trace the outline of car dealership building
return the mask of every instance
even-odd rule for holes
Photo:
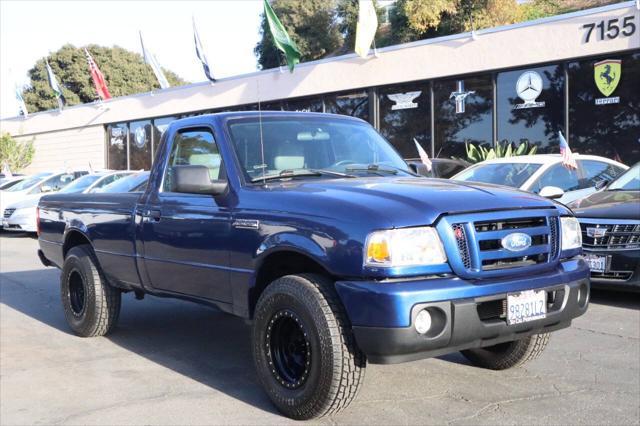
[[[199,83],[112,99],[103,103],[81,105],[2,120],[1,127],[19,140],[34,141],[36,152],[28,172],[69,168],[84,168],[149,169],[161,133],[172,119],[198,114],[247,109],[278,110],[327,112],[357,116],[371,123],[406,157],[416,157],[414,138],[434,157],[465,157],[465,143],[486,145],[526,142],[537,146],[540,153],[558,153],[558,133],[565,135],[574,152],[606,156],[630,165],[640,160],[640,13],[634,0],[612,5],[524,23],[482,30],[473,36],[469,33],[448,36],[378,49],[377,56],[364,59],[352,54],[300,64],[292,75],[286,70],[273,69],[219,80],[216,84]]]

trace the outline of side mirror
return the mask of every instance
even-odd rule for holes
[[[544,186],[539,193],[540,196],[551,199],[556,199],[560,198],[564,195],[564,191],[560,188],[553,186]]]
[[[209,174],[209,170],[206,166],[200,165],[185,165],[181,166],[172,166],[173,178],[173,191],[181,193],[191,193],[198,194],[219,195],[224,193],[227,188],[228,184],[226,180],[216,180],[212,181]]]
[[[600,190],[607,186],[609,183],[609,181],[607,180],[601,180],[597,182],[596,181],[595,188],[596,190]]]
[[[49,185],[42,185],[40,189],[41,192],[44,193],[52,192],[54,188]]]

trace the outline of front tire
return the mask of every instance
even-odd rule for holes
[[[471,349],[462,351],[462,354],[475,365],[494,370],[503,370],[522,365],[538,357],[544,351],[549,341],[550,333],[533,335],[516,341],[503,343],[488,347],[483,348]]]
[[[270,284],[262,294],[256,306],[253,330],[253,353],[258,377],[264,389],[278,409],[285,415],[294,419],[309,419],[336,413],[345,408],[354,400],[363,381],[366,364],[365,356],[357,347],[346,315],[331,281],[319,275],[303,274],[282,277]]]
[[[107,283],[100,270],[91,246],[87,245],[80,245],[70,249],[65,259],[61,275],[61,296],[63,309],[67,322],[74,333],[82,337],[103,336],[113,329],[118,319],[121,305],[121,292]]]

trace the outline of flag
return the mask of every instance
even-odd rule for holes
[[[105,80],[103,75],[87,49],[84,49],[89,67],[91,76],[98,95],[102,100],[110,99],[111,97]]]
[[[276,47],[285,54],[286,60],[291,73],[293,72],[295,65],[299,63],[301,55],[295,43],[291,39],[271,7],[268,1],[264,0],[264,13],[268,23],[268,25]]]
[[[8,161],[6,161],[2,163],[1,173],[5,176],[4,177],[10,178],[13,177]]]
[[[152,69],[162,89],[169,88],[170,85],[154,55],[147,49],[145,47],[143,41],[141,31],[140,34],[140,40],[142,48],[144,60]]]
[[[54,73],[49,64],[47,60],[45,60],[49,83],[57,99],[60,109],[62,109],[65,103],[65,99],[61,89],[58,84]]]
[[[428,155],[415,138],[413,139],[420,157],[421,161],[425,166],[426,167],[428,172],[432,172],[432,163]]]
[[[18,103],[19,113],[19,114],[24,116],[25,117],[29,116],[28,115],[28,111],[26,105],[22,96],[22,92],[17,83],[15,87],[16,91],[16,99]]]
[[[356,31],[355,51],[361,58],[366,58],[368,54],[376,33],[378,24],[376,11],[372,0],[359,0],[359,10]]]
[[[560,146],[560,150],[562,157],[562,163],[566,168],[573,169],[577,169],[577,164],[573,154],[569,146],[569,145],[564,137],[560,131],[559,133]]]
[[[207,58],[196,28],[195,20],[193,17],[193,26],[196,54],[198,58],[202,64],[205,75],[209,81],[214,82],[217,80],[211,75],[211,73]]]

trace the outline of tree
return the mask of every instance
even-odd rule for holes
[[[343,42],[335,12],[336,8],[336,0],[273,0],[271,6],[290,36],[296,44],[301,54],[301,62],[319,59],[336,51],[341,47]],[[254,52],[258,59],[258,64],[261,69],[275,68],[284,63],[281,52],[275,47],[266,18],[263,13],[260,31],[261,38],[255,47]]]
[[[27,142],[19,142],[12,138],[9,133],[5,133],[0,136],[0,167],[6,163],[12,172],[17,172],[26,167],[31,163],[35,150],[33,145],[33,141]]]
[[[110,92],[113,97],[121,96],[150,91],[160,87],[150,67],[144,61],[141,55],[118,47],[104,47],[90,44],[87,48],[105,77]],[[68,105],[73,105],[91,102],[98,98],[89,71],[86,57],[83,49],[68,44],[46,57],[60,85]],[[47,110],[57,108],[58,104],[49,84],[45,63],[45,58],[41,58],[28,72],[31,81],[23,95],[27,107],[30,112]],[[186,83],[173,72],[164,70],[165,74],[172,85],[182,85]]]

